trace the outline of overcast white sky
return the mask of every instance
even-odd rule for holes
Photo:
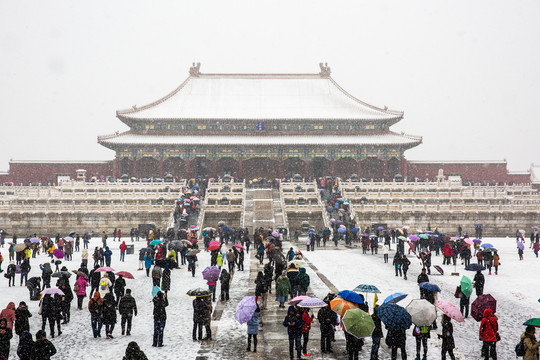
[[[510,170],[528,170],[532,162],[540,163],[540,130],[537,108],[540,92],[540,2],[536,0],[511,1],[491,0],[418,1],[414,0],[340,1],[135,1],[33,1],[0,1],[0,116],[2,137],[0,143],[0,170],[8,170],[8,160],[88,160],[113,159],[113,152],[97,144],[97,136],[128,129],[115,116],[115,111],[154,101],[177,87],[188,75],[192,61],[202,62],[201,71],[210,73],[318,73],[318,62],[328,61],[334,79],[351,94],[371,104],[405,111],[405,119],[391,129],[425,137],[424,144],[405,153],[410,160],[508,160]]]

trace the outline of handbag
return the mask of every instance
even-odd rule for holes
[[[501,338],[499,333],[497,330],[496,335],[496,340],[497,342],[501,340]],[[494,331],[495,331],[494,327],[490,320],[488,318],[488,321],[491,326],[493,330]]]
[[[79,284],[76,283],[74,286],[74,291],[77,292],[79,291]]]

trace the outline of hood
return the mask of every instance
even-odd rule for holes
[[[125,241],[122,241],[122,244],[125,245],[126,245]]]
[[[483,315],[485,317],[489,317],[493,315],[493,311],[492,310],[488,308],[489,309],[485,309]]]
[[[289,315],[290,312],[293,311],[295,315],[297,312],[296,307],[291,305],[292,306],[289,306],[287,311],[287,315]]]
[[[306,274],[306,269],[304,268],[300,268],[299,271],[299,275],[302,274],[302,275]]]
[[[94,300],[98,300],[100,297],[101,296],[99,292],[97,291],[95,292],[94,293],[93,298]]]
[[[7,309],[14,310],[15,310],[15,306],[14,302],[9,302],[7,306]]]
[[[23,331],[20,337],[20,342],[25,343],[33,342],[32,341],[32,335],[29,331],[25,330],[26,331]]]
[[[105,250],[108,251],[109,249],[108,245],[107,247],[106,245]]]
[[[446,245],[445,243],[445,248],[449,248],[450,247],[448,243]]]
[[[5,318],[1,318],[0,321],[0,328],[6,328],[7,326],[7,319]]]

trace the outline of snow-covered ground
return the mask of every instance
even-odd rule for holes
[[[152,284],[151,278],[147,277],[145,271],[138,271],[138,250],[146,245],[145,241],[135,242],[135,254],[126,256],[126,262],[119,262],[119,242],[109,239],[108,244],[113,253],[111,266],[117,271],[125,270],[135,275],[133,280],[126,279],[127,287],[132,289],[132,294],[137,302],[138,316],[133,317],[132,336],[121,336],[120,315],[113,334],[114,339],[106,339],[102,327],[102,338],[93,339],[90,318],[87,308],[88,296],[85,299],[82,311],[77,310],[77,298],[72,302],[70,323],[62,326],[62,335],[51,340],[58,350],[57,359],[121,359],[129,342],[135,340],[150,359],[178,359],[180,353],[184,359],[195,359],[200,347],[200,342],[193,342],[191,338],[193,309],[191,297],[186,296],[187,290],[197,287],[207,288],[206,281],[202,279],[201,271],[210,263],[209,253],[202,252],[198,255],[199,263],[195,277],[192,277],[186,266],[171,272],[171,290],[168,294],[169,304],[167,311],[167,321],[164,334],[164,348],[152,348],[153,324],[153,308],[151,292]],[[30,328],[33,335],[41,328],[41,317],[38,313],[38,301],[30,301],[27,288],[19,286],[20,276],[16,274],[16,287],[8,287],[8,281],[2,276],[0,280],[0,308],[5,308],[11,300],[17,307],[20,301],[26,301],[33,316],[30,320]],[[41,275],[40,264],[51,260],[43,254],[31,260],[32,269],[29,277]],[[77,270],[81,261],[81,252],[73,254],[73,261],[65,261],[62,263],[70,270]],[[19,337],[14,334],[11,344],[10,359],[17,359],[16,352]],[[91,254],[95,246],[101,246],[101,239],[95,238],[90,241],[90,251],[89,266],[93,265]],[[4,259],[2,270],[6,269],[9,264],[7,246],[0,249]],[[76,277],[71,275],[69,283],[73,286]],[[233,281],[231,288],[234,289],[238,278]],[[54,277],[50,283],[54,287],[56,279]],[[48,335],[48,323],[46,329]]]
[[[529,246],[529,240],[526,241],[526,249],[523,262],[518,259],[515,238],[487,238],[483,241],[493,244],[499,251],[501,262],[498,275],[484,271],[486,279],[484,293],[492,295],[497,301],[497,310],[496,314],[499,319],[500,334],[502,339],[497,345],[499,359],[515,359],[514,347],[524,329],[523,322],[532,317],[540,317],[540,305],[538,301],[540,294],[537,277],[540,270],[540,258],[536,258]],[[363,255],[361,249],[333,250],[331,245],[327,250],[307,252],[301,247],[304,254],[339,290],[352,289],[359,284],[374,284],[383,292],[379,296],[379,305],[385,297],[395,292],[405,292],[410,295],[399,304],[405,306],[413,299],[420,297],[416,279],[421,270],[421,263],[412,253],[409,257],[411,264],[406,282],[402,277],[397,277],[391,264],[394,251],[390,253],[389,264],[384,264],[382,255]],[[481,343],[478,339],[479,322],[470,317],[463,323],[454,322],[454,335],[456,343],[456,355],[461,359],[480,359]],[[430,282],[437,284],[442,290],[438,299],[449,301],[459,306],[459,300],[452,296],[463,274],[473,279],[475,273],[464,270],[458,258],[457,270],[460,276],[452,276],[454,265],[442,265],[442,256],[436,257],[433,252],[432,265],[441,265],[445,271],[445,275],[441,276],[432,268]],[[440,358],[440,340],[432,334],[440,332],[441,326],[432,333],[428,358]],[[408,332],[407,351],[410,358],[415,358],[415,343],[411,328]],[[371,309],[373,305],[373,294],[367,294]],[[471,304],[476,298],[475,291],[471,297]]]

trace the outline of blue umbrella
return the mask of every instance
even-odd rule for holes
[[[153,298],[157,296],[157,293],[161,291],[160,287],[158,286],[153,286],[152,291],[152,296]]]
[[[408,296],[409,295],[405,293],[401,293],[397,292],[388,296],[384,301],[383,304],[387,304],[388,303],[392,304],[396,304]]]
[[[338,293],[338,296],[348,301],[349,301],[353,302],[357,304],[364,304],[364,300],[362,296],[358,294],[353,291],[347,290],[343,290]]]
[[[351,229],[351,231],[354,235],[355,234],[359,232],[359,228],[354,227],[354,228]]]
[[[151,241],[149,245],[150,245],[152,246],[161,244],[161,240],[154,240],[152,241]]]
[[[376,286],[367,284],[360,284],[354,289],[352,290],[356,292],[377,293],[381,293],[379,289]]]
[[[418,284],[419,286],[420,287],[433,292],[441,292],[441,289],[435,284],[434,284],[427,282],[423,282]]]
[[[381,305],[378,309],[378,315],[382,322],[389,328],[395,330],[405,330],[409,328],[412,324],[412,319],[410,314],[402,307],[395,304],[389,303]]]
[[[486,269],[485,266],[480,265],[482,264],[472,263],[474,264],[470,264],[464,268],[466,269],[464,270],[471,271],[482,271]]]
[[[483,243],[485,244],[479,245],[483,248],[490,248],[494,247],[493,245],[488,243]]]
[[[221,227],[222,231],[228,231],[230,228],[227,226],[223,226]]]
[[[342,228],[338,228],[338,230],[336,230],[340,233],[345,233],[346,231],[346,230]]]

